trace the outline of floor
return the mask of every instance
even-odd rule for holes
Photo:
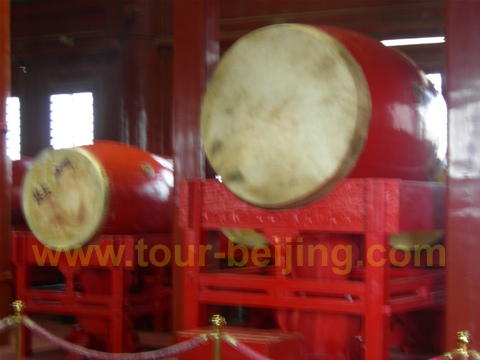
[[[66,354],[41,337],[33,333],[32,340],[32,347],[33,355],[23,359],[48,360],[63,360],[67,359]],[[173,336],[170,334],[161,334],[150,332],[141,332],[139,333],[141,344],[145,347],[146,351],[158,349],[168,346],[173,343]],[[33,318],[37,322],[51,333],[63,338],[70,333],[70,326],[46,319],[39,317],[41,318]],[[15,331],[10,331],[10,345],[0,346],[0,360],[15,360],[15,346],[16,340],[15,335]],[[166,359],[169,360],[177,360],[176,358]]]
[[[32,341],[33,355],[25,359],[46,360],[68,360],[65,353],[59,350],[54,346],[39,336],[34,335]],[[152,350],[161,348],[167,346],[172,343],[172,336],[168,334],[160,334],[149,332],[139,332],[142,345],[148,350]],[[37,321],[50,332],[61,337],[66,336],[69,332],[70,326],[44,319],[34,319]],[[15,360],[15,332],[11,330],[10,342],[10,346],[0,346],[0,360]],[[391,360],[426,360],[436,355],[406,355],[399,352],[391,352]],[[175,357],[168,360],[177,360]]]

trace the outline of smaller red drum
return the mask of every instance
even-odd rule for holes
[[[90,242],[100,234],[116,234],[163,233],[171,231],[171,222],[173,187],[173,160],[146,152],[136,147],[111,141],[97,141],[94,145],[58,150],[47,149],[37,156],[31,168],[26,175],[23,188],[22,207],[27,222],[32,232],[42,243],[62,250],[73,249],[78,245],[84,245]]]

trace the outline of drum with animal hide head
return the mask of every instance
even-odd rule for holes
[[[446,107],[443,99],[426,77],[407,57],[374,39],[358,33],[334,27],[291,24],[280,24],[258,29],[241,38],[222,57],[209,83],[203,102],[201,114],[201,134],[206,154],[213,168],[228,188],[241,199],[257,206],[274,209],[294,207],[310,202],[328,193],[340,179],[347,177],[381,177],[423,181],[434,179],[444,163],[446,151]]]
[[[173,160],[146,152],[136,147],[111,141],[97,141],[93,145],[57,150],[47,149],[37,156],[32,166],[26,175],[23,188],[22,206],[25,217],[32,232],[43,244],[68,249],[91,242],[98,234],[117,234],[162,233],[171,232],[173,184]]]

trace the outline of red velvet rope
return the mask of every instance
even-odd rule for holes
[[[271,360],[271,359],[259,353],[247,346],[239,342],[228,334],[223,334],[222,337],[223,340],[233,347],[240,353],[252,360]]]
[[[208,341],[208,337],[204,335],[198,337],[160,350],[138,353],[130,353],[116,354],[108,353],[87,349],[64,340],[52,334],[26,316],[21,319],[25,326],[35,333],[45,338],[55,345],[64,350],[78,354],[88,358],[103,360],[151,360],[164,359],[177,356],[190,351],[202,345]],[[272,360],[247,346],[239,342],[234,338],[228,334],[223,334],[222,339],[240,353],[252,360]],[[13,327],[16,323],[14,318],[11,316],[0,321],[0,333]],[[444,360],[444,356],[438,356],[428,360]],[[475,358],[479,359],[478,354]]]
[[[143,360],[164,359],[178,356],[178,355],[192,350],[204,344],[208,339],[208,337],[204,335],[160,350],[138,353],[130,353],[116,354],[108,353],[87,349],[78,345],[73,344],[58,337],[52,334],[26,316],[22,318],[24,325],[33,332],[41,336],[60,348],[67,351],[81,355],[88,358],[103,360]]]
[[[15,326],[16,324],[16,322],[12,316],[8,316],[10,317],[7,317],[2,320],[0,320],[0,332],[6,331],[7,330]]]

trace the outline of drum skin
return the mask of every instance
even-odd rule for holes
[[[173,164],[170,159],[154,155],[133,146],[110,141],[96,141],[93,145],[57,150],[47,150],[36,157],[32,167],[26,176],[23,189],[22,207],[29,226],[36,237],[44,244],[64,250],[89,243],[99,234],[119,234],[164,233],[171,232],[173,184]]]
[[[18,160],[12,161],[11,166],[12,171],[11,194],[11,224],[24,224],[25,222],[21,208],[21,202],[22,186],[24,177],[29,168],[31,167],[33,162],[33,158],[27,157],[23,157]]]
[[[206,155],[213,168],[230,190],[241,199],[257,206],[272,209],[288,208],[302,205],[325,195],[343,178],[375,177],[425,181],[434,179],[444,164],[446,153],[446,104],[426,77],[406,56],[365,35],[336,27],[287,24],[280,24],[259,29],[248,34],[236,42],[223,56],[212,77],[202,104],[201,121],[201,133]]]

